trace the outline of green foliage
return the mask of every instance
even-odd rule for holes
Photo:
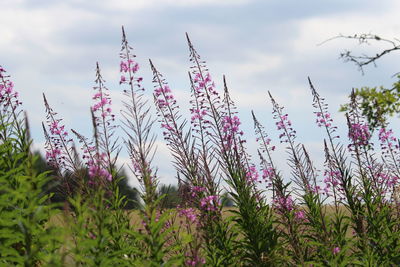
[[[383,126],[387,125],[387,121],[389,117],[396,115],[400,113],[400,80],[399,80],[393,84],[393,88],[389,89],[382,87],[363,87],[360,89],[355,89],[354,92],[355,96],[360,100],[360,108],[363,114],[366,118],[369,124],[371,130]],[[345,112],[349,111],[349,104],[345,104],[340,107],[340,111]],[[400,79],[400,75],[396,77]]]
[[[138,240],[142,248],[141,254],[139,260],[143,266],[179,266],[183,264],[183,254],[180,248],[185,243],[167,244],[167,243],[171,236],[172,231],[176,231],[175,226],[169,224],[168,221],[171,217],[171,212],[167,210],[161,213],[156,208],[165,196],[164,194],[155,200],[155,202],[145,207],[141,214],[141,218],[144,228],[138,232],[131,232]]]
[[[58,266],[62,264],[63,254],[60,249],[62,245],[63,232],[61,228],[52,225],[50,219],[55,216],[58,212],[55,205],[49,203],[50,194],[43,193],[42,188],[50,180],[46,172],[37,174],[32,167],[38,159],[29,153],[29,143],[26,142],[25,129],[19,132],[10,131],[8,138],[1,140],[0,145],[0,241],[0,266],[22,265],[29,266],[35,266],[44,264],[54,266]],[[11,127],[18,122],[14,121],[8,125],[0,125],[1,130],[7,127]]]
[[[131,238],[127,233],[129,229],[129,216],[123,209],[123,200],[117,194],[113,197],[102,189],[93,193],[90,198],[84,200],[79,194],[69,201],[74,211],[73,213],[67,213],[65,218],[68,222],[69,229],[72,239],[68,247],[71,247],[70,253],[74,261],[77,266],[109,266],[115,264],[118,266],[130,266],[136,261],[138,253],[136,240]]]
[[[237,243],[241,252],[240,258],[242,262],[249,266],[273,266],[279,263],[282,258],[279,254],[281,245],[278,241],[280,235],[274,224],[274,220],[271,209],[266,204],[259,192],[256,192],[254,185],[247,180],[245,172],[239,168],[236,171],[234,168],[230,170],[231,179],[227,181],[235,191],[230,193],[237,208],[231,211],[234,213],[233,219],[237,227],[240,234],[245,237]]]

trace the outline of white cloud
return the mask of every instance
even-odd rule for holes
[[[130,11],[137,10],[152,8],[169,7],[185,7],[208,6],[233,6],[246,4],[252,1],[250,0],[196,0],[133,0],[135,1],[127,0],[116,0],[112,1],[103,1],[99,4],[105,9]]]

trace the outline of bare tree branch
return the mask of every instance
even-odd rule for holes
[[[338,39],[350,39],[357,40],[360,45],[365,44],[370,44],[373,42],[379,42],[384,43],[389,45],[389,48],[385,49],[380,52],[373,55],[362,54],[360,55],[353,55],[352,51],[346,50],[340,54],[340,58],[347,62],[353,62],[358,67],[360,71],[364,74],[363,67],[367,65],[372,64],[376,67],[376,61],[385,55],[390,53],[394,51],[400,50],[400,40],[396,38],[391,39],[383,38],[377,35],[369,33],[365,34],[366,33],[362,34],[346,35],[340,34],[328,39],[317,45],[321,45],[333,40]]]

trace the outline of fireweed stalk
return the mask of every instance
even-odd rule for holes
[[[266,133],[262,124],[257,119],[253,111],[252,113],[256,137],[256,141],[258,141],[260,145],[260,149],[258,152],[261,162],[262,173],[262,177],[267,185],[267,189],[272,187],[273,199],[273,208],[279,217],[278,219],[283,236],[287,239],[293,251],[295,262],[304,262],[304,253],[302,247],[300,234],[302,229],[300,228],[302,220],[297,219],[305,219],[299,217],[304,217],[304,211],[300,210],[295,204],[291,193],[288,188],[291,182],[285,184],[272,159],[271,152],[275,150],[275,146],[270,145],[271,140]],[[266,159],[263,155],[266,154]]]
[[[380,195],[376,170],[379,167],[370,152],[373,150],[373,145],[370,141],[372,135],[370,131],[369,126],[365,121],[359,110],[358,103],[354,92],[353,90],[350,97],[349,114],[346,115],[348,127],[348,135],[350,142],[348,148],[351,154],[354,159],[358,169],[357,172],[358,178],[364,194],[368,195],[371,190]]]
[[[189,76],[192,94],[192,98],[190,102],[192,106],[190,110],[191,114],[192,136],[194,140],[195,152],[199,157],[200,162],[199,167],[199,174],[201,171],[201,187],[197,184],[188,182],[192,188],[191,193],[200,196],[203,191],[204,193],[203,197],[196,201],[200,201],[200,208],[201,212],[208,221],[198,225],[204,234],[204,239],[208,242],[206,246],[207,250],[207,254],[214,256],[207,261],[211,264],[217,265],[218,260],[223,265],[227,265],[233,263],[233,257],[225,252],[215,252],[222,249],[222,245],[216,248],[216,241],[220,242],[221,240],[225,240],[224,246],[228,247],[232,245],[231,241],[236,237],[236,233],[228,233],[229,229],[229,224],[222,219],[222,206],[220,202],[219,180],[216,179],[220,173],[218,158],[215,154],[218,150],[212,140],[214,134],[210,131],[211,123],[206,116],[209,111],[206,104],[204,86],[199,84],[199,74],[193,80],[192,75],[189,71]],[[207,77],[207,82],[211,82],[208,89],[212,90],[215,86],[211,79],[209,73]],[[190,200],[190,196],[185,196],[190,207],[191,202],[196,205],[197,204]],[[217,95],[216,90],[213,95]],[[222,261],[219,260],[224,257]]]
[[[46,150],[46,159],[49,165],[55,168],[58,179],[62,179],[62,186],[61,191],[66,193],[67,201],[64,206],[64,213],[66,220],[70,223],[71,227],[68,231],[70,231],[72,237],[71,252],[77,263],[88,263],[79,259],[80,255],[86,256],[90,253],[80,244],[88,239],[89,229],[87,222],[93,220],[88,218],[88,206],[81,202],[81,195],[88,195],[88,186],[85,181],[86,173],[83,169],[81,162],[75,148],[72,138],[70,138],[68,132],[62,123],[62,119],[57,117],[58,114],[52,109],[43,93],[43,97],[46,111],[46,120],[48,131],[42,122],[43,129],[46,140],[45,146]],[[83,226],[87,231],[83,231],[77,227]],[[75,211],[70,213],[70,207]],[[86,206],[86,209],[81,208]]]
[[[337,127],[333,125],[333,120],[328,110],[328,106],[315,89],[309,77],[308,80],[313,98],[313,107],[317,110],[314,112],[316,115],[316,122],[318,126],[324,128],[327,134],[329,146],[325,140],[325,151],[327,167],[325,180],[326,184],[325,188],[334,190],[335,197],[336,215],[337,222],[342,222],[343,214],[340,213],[339,205],[343,204],[351,213],[353,228],[359,235],[363,235],[364,227],[361,203],[357,197],[358,190],[356,185],[354,184],[353,173],[346,156],[346,152],[342,145],[336,141],[339,137],[336,133]],[[342,230],[338,230],[338,232],[343,232]],[[342,228],[338,225],[339,228]]]
[[[322,204],[323,200],[320,193],[320,188],[317,184],[317,179],[315,170],[303,145],[297,144],[295,143],[296,133],[292,126],[287,114],[283,114],[283,110],[273,98],[270,93],[270,97],[272,102],[274,116],[278,130],[281,131],[280,138],[282,143],[286,143],[288,152],[290,157],[288,163],[292,170],[293,180],[297,186],[295,191],[302,199],[307,208],[306,212],[307,221],[307,225],[312,227],[307,231],[313,231],[313,235],[309,235],[310,239],[315,241],[318,240],[322,242],[315,256],[320,257],[327,254],[326,250],[329,246],[330,232],[327,225],[325,215],[326,211]],[[306,255],[311,260],[314,255]]]
[[[121,62],[120,65],[120,73],[121,75],[120,84],[124,86],[124,93],[126,98],[123,102],[124,109],[121,112],[123,119],[123,129],[128,137],[125,141],[132,164],[131,170],[143,188],[143,198],[146,205],[150,205],[155,201],[157,185],[157,180],[151,166],[151,161],[153,157],[155,137],[151,132],[154,122],[150,115],[150,107],[144,97],[143,93],[144,89],[141,84],[142,78],[137,74],[139,66],[135,59],[136,55],[132,54],[132,48],[129,44],[123,27],[122,29],[122,45],[120,55]]]
[[[159,122],[163,131],[163,136],[169,147],[175,160],[174,164],[179,173],[181,173],[185,178],[194,183],[198,184],[202,183],[198,179],[197,174],[198,170],[197,159],[197,155],[195,155],[190,133],[184,133],[184,128],[186,124],[186,121],[181,122],[181,116],[179,113],[179,108],[170,88],[160,72],[155,67],[151,60],[150,61],[151,68],[153,72],[153,82],[155,90],[153,94],[155,103],[157,110],[157,114],[159,118]]]
[[[7,73],[5,69],[0,65],[0,119],[1,125],[5,125],[9,124],[13,127],[4,127],[1,132],[0,140],[5,140],[14,134],[20,135],[24,134],[23,130],[24,120],[20,119],[20,113],[23,111],[18,108],[23,104],[18,98],[19,93],[14,89],[14,83],[9,79],[10,77]],[[23,147],[26,145],[26,140],[20,140],[21,142],[20,146]]]
[[[217,264],[217,258],[223,259],[219,264],[225,265],[229,265],[233,263],[236,255],[233,251],[228,251],[225,247],[232,247],[236,235],[229,226],[227,222],[224,222],[221,216],[222,206],[217,204],[216,208],[205,207],[204,203],[210,200],[219,201],[220,197],[220,193],[218,187],[219,182],[216,178],[221,174],[223,162],[221,159],[221,142],[223,134],[222,130],[223,126],[222,118],[224,117],[223,107],[223,103],[205,63],[194,48],[187,34],[186,34],[189,50],[189,58],[192,65],[190,69],[189,75],[192,91],[192,95],[191,122],[193,126],[193,134],[195,141],[196,149],[201,161],[201,170],[205,177],[204,182],[207,193],[200,201],[201,206],[212,212],[214,209],[214,214],[208,217],[212,221],[204,224],[203,228],[210,224],[210,229],[202,229],[205,233],[205,240],[208,240],[207,247],[208,260],[210,264]],[[228,125],[226,121],[225,130]]]
[[[231,194],[238,207],[238,211],[234,211],[235,214],[234,219],[238,224],[238,229],[245,237],[240,244],[243,253],[242,257],[245,262],[258,265],[268,264],[276,258],[277,246],[277,235],[272,225],[272,221],[268,207],[265,205],[264,200],[254,186],[257,175],[245,152],[244,145],[244,140],[240,138],[243,134],[239,127],[240,121],[233,111],[235,107],[229,95],[225,79],[224,80],[224,98],[221,99],[212,80],[204,61],[201,60],[200,56],[194,48],[190,40],[187,36],[190,53],[190,59],[193,64],[191,71],[196,91],[199,95],[201,106],[205,112],[201,112],[208,124],[208,129],[210,140],[217,149],[226,182],[231,186],[234,191]]]
[[[18,97],[18,92],[14,88],[14,83],[10,79],[10,75],[8,75],[5,69],[0,65],[0,125],[3,126],[0,130],[0,143],[7,143],[9,139],[16,136],[19,137],[25,137],[23,138],[16,138],[16,149],[22,152],[22,150],[29,148],[29,136],[28,127],[24,128],[25,124],[27,127],[27,120],[26,116],[22,120],[20,115],[24,111],[21,109],[22,103]],[[13,158],[11,151],[7,151],[8,155],[10,159]],[[29,154],[31,152],[26,149],[25,153]],[[13,166],[7,166],[11,168]]]
[[[272,228],[268,208],[264,205],[263,200],[255,190],[254,184],[251,178],[256,176],[248,163],[248,159],[243,152],[243,140],[239,137],[244,134],[239,128],[240,122],[239,118],[233,114],[234,105],[229,96],[225,79],[224,80],[224,97],[222,100],[217,91],[205,64],[201,59],[187,35],[190,54],[190,60],[192,63],[191,71],[196,91],[199,95],[201,105],[205,119],[209,125],[207,129],[210,133],[208,136],[216,148],[220,159],[222,170],[225,176],[226,181],[234,190],[231,194],[239,209],[234,217],[239,226],[238,229],[246,237],[240,245],[244,254],[243,257],[244,261],[251,264],[265,264],[275,258],[276,246],[276,234]]]
[[[393,245],[398,243],[398,233],[393,224],[393,213],[385,197],[390,187],[386,186],[392,182],[391,178],[383,168],[384,164],[379,163],[374,157],[372,153],[373,145],[370,141],[371,135],[368,127],[360,113],[356,97],[353,90],[351,95],[350,110],[347,120],[349,129],[349,138],[351,142],[349,149],[355,161],[357,168],[357,176],[359,183],[360,190],[359,195],[363,201],[362,209],[362,213],[368,223],[365,228],[364,234],[360,238],[359,247],[361,251],[366,254],[370,254],[370,258],[381,264],[387,264],[388,261],[393,261],[393,257],[389,255],[393,252]],[[366,243],[372,246],[365,247]]]
[[[125,87],[124,94],[126,98],[123,102],[124,109],[120,111],[123,117],[123,129],[127,136],[125,142],[132,165],[130,168],[142,187],[142,196],[145,206],[141,213],[142,223],[145,229],[145,233],[139,234],[139,238],[144,244],[147,251],[143,258],[143,263],[148,262],[152,264],[171,264],[181,262],[182,257],[181,253],[177,250],[175,244],[168,244],[167,242],[172,231],[172,225],[169,212],[161,210],[160,203],[162,196],[158,196],[157,191],[158,181],[155,172],[150,165],[154,154],[154,145],[155,137],[152,133],[152,128],[155,121],[150,116],[150,108],[146,101],[143,94],[144,89],[141,85],[142,77],[138,76],[139,64],[134,60],[136,56],[132,52],[132,48],[129,44],[126,36],[124,28],[122,28],[122,40],[120,56],[120,71],[121,77],[119,83]]]
[[[110,145],[112,133],[114,126],[110,123],[114,120],[114,116],[111,112],[111,100],[109,96],[100,72],[100,68],[98,63],[96,63],[96,86],[93,88],[95,92],[92,98],[95,103],[90,108],[94,135],[91,140],[87,139],[76,131],[72,130],[81,144],[83,153],[82,157],[87,169],[87,175],[83,180],[83,194],[75,197],[70,200],[74,210],[74,215],[75,223],[72,223],[70,231],[76,238],[75,245],[72,249],[75,260],[78,264],[85,265],[98,265],[118,262],[110,257],[110,253],[117,255],[122,255],[120,245],[121,235],[111,222],[113,218],[114,214],[119,214],[119,209],[113,213],[109,214],[107,209],[119,207],[113,204],[118,202],[119,196],[115,188],[116,173],[111,162],[111,157]],[[88,242],[93,249],[92,253],[84,244]],[[84,227],[84,231],[78,227]]]
[[[387,178],[385,182],[383,183],[386,187],[387,191],[391,192],[390,199],[391,200],[398,204],[398,185],[400,174],[399,162],[400,156],[399,144],[397,138],[393,134],[393,129],[386,129],[384,125],[383,125],[379,132],[380,147],[382,152],[382,157],[385,167],[388,171]]]
[[[95,85],[93,88],[95,92],[92,98],[94,102],[90,109],[91,113],[93,129],[94,134],[92,140],[90,141],[73,129],[73,131],[82,145],[83,155],[83,159],[88,170],[88,180],[85,186],[89,191],[98,189],[99,188],[106,190],[110,195],[115,188],[116,184],[117,172],[115,168],[116,163],[120,149],[117,142],[118,138],[114,140],[113,139],[116,126],[112,123],[115,121],[115,116],[112,112],[111,103],[112,102],[107,88],[101,74],[100,68],[98,63],[96,63],[95,80],[96,87]]]
[[[115,116],[112,112],[111,99],[107,88],[100,72],[99,64],[96,64],[96,77],[93,97],[94,103],[91,107],[91,111],[94,135],[91,141],[73,130],[82,145],[83,156],[88,172],[88,179],[86,185],[88,199],[73,199],[73,203],[78,223],[76,227],[72,227],[72,231],[79,239],[74,248],[75,259],[82,264],[106,265],[115,264],[124,266],[148,260],[138,252],[139,237],[136,232],[132,233],[129,215],[123,210],[126,204],[125,198],[120,192],[118,183],[123,179],[116,168],[116,163],[119,152],[118,139],[114,137],[115,127]],[[87,247],[80,245],[85,242],[92,244],[93,252],[87,251]],[[83,232],[78,229],[83,226],[87,230]]]
[[[259,181],[259,174],[246,151],[244,144],[245,140],[240,137],[244,134],[239,128],[240,122],[237,116],[232,114],[232,111],[235,107],[233,102],[230,98],[225,79],[224,82],[224,103],[225,111],[223,133],[222,147],[220,152],[224,161],[223,166],[226,176],[225,180],[232,189],[231,194],[238,208],[234,213],[233,219],[237,223],[237,227],[240,233],[245,237],[240,243],[243,253],[242,257],[247,264],[259,266],[269,265],[279,262],[279,256],[281,247],[278,242],[279,234],[277,227],[273,225],[274,220],[272,216],[272,212],[260,190],[255,186]]]
[[[190,110],[192,115],[190,121],[193,128],[191,129],[193,138],[195,143],[195,148],[201,162],[202,172],[204,175],[204,181],[200,181],[207,188],[207,192],[211,195],[217,195],[218,187],[218,182],[214,180],[218,172],[217,161],[216,157],[211,156],[215,150],[215,146],[210,143],[210,138],[213,134],[209,131],[210,127],[210,121],[205,118],[205,117],[209,112],[205,103],[205,94],[202,87],[198,86],[198,75],[194,81],[189,71],[189,77],[191,86],[192,96],[191,102],[192,106]],[[208,79],[211,80],[211,79],[208,75]]]
[[[217,218],[221,218],[221,213],[218,197],[211,195],[207,191],[204,183],[206,180],[199,164],[195,146],[191,138],[190,132],[184,134],[184,129],[186,121],[180,122],[181,116],[178,111],[178,107],[171,90],[165,80],[155,67],[151,61],[150,62],[154,74],[153,81],[155,89],[153,93],[161,127],[164,129],[163,135],[169,146],[175,161],[175,168],[186,178],[182,182],[184,187],[188,189],[186,193],[183,197],[188,200],[186,205],[189,207],[193,206],[197,208],[201,211],[202,217],[206,219],[206,223],[199,225],[206,243],[207,249],[216,237],[209,231],[204,231],[203,227],[211,227]],[[201,264],[201,261],[197,263],[198,256],[194,255],[187,255],[191,263]],[[207,252],[211,253],[215,253],[215,249],[208,249]],[[232,258],[225,256],[221,263]],[[217,260],[219,257],[208,257],[209,260]],[[190,198],[187,194],[191,194]]]
[[[97,152],[96,159],[98,161],[93,163],[89,162],[89,171],[92,166],[93,172],[101,177],[102,176],[109,181],[116,179],[115,166],[120,149],[118,145],[118,137],[113,140],[116,126],[114,123],[115,119],[115,116],[112,112],[111,103],[112,101],[110,97],[108,88],[105,85],[100,70],[99,64],[96,62],[96,81],[95,79],[96,86],[93,88],[95,92],[92,99],[96,102],[91,108],[94,127],[96,147]]]
[[[367,231],[366,226],[365,208],[363,204],[363,199],[359,183],[357,179],[359,172],[352,169],[346,155],[346,151],[340,143],[335,140],[340,137],[335,135],[337,127],[333,126],[333,121],[328,110],[328,106],[324,103],[324,99],[320,97],[309,78],[309,83],[313,98],[313,105],[317,110],[315,113],[317,117],[317,126],[325,128],[328,138],[328,142],[325,141],[326,169],[325,172],[325,190],[329,193],[333,193],[335,205],[335,215],[332,224],[332,229],[336,238],[335,243],[344,252],[346,247],[356,244],[360,250],[365,252],[368,248],[365,233]],[[353,143],[348,146],[349,150],[357,152],[352,154],[353,156],[358,155],[360,150],[359,145],[368,145],[366,138],[370,137],[364,125],[363,127],[358,120],[357,123],[348,123],[350,129],[349,134],[350,139]],[[346,239],[346,233],[349,222],[348,218],[340,208],[343,204],[350,212],[350,223],[357,238],[352,240]],[[357,166],[360,166],[361,161],[357,160]],[[364,172],[363,168],[358,169]],[[360,159],[360,155],[355,157]]]
[[[238,229],[245,237],[241,243],[244,261],[250,264],[254,264],[259,265],[268,264],[275,259],[278,251],[277,240],[278,236],[272,224],[271,214],[260,193],[255,186],[258,178],[258,173],[247,155],[244,145],[245,140],[242,139],[243,131],[240,130],[240,121],[235,112],[235,106],[229,95],[228,89],[224,77],[224,98],[220,99],[208,72],[207,68],[188,38],[191,60],[193,64],[192,71],[192,76],[197,77],[199,86],[204,94],[204,102],[207,107],[211,129],[209,130],[213,132],[212,140],[218,149],[222,170],[225,176],[225,181],[230,185],[233,190],[231,194],[239,209],[235,213],[234,219],[237,223]]]
[[[73,139],[69,137],[68,131],[65,129],[65,125],[62,124],[62,119],[57,117],[58,114],[52,109],[45,95],[43,93],[43,97],[46,114],[46,126],[42,121],[42,126],[46,141],[45,145],[47,162],[56,170],[57,176],[61,178],[63,183],[63,186],[67,193],[67,196],[71,197],[75,188],[81,188],[82,176],[80,175],[81,163],[77,155],[73,141]]]

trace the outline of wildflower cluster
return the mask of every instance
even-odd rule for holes
[[[292,126],[291,122],[288,118],[288,114],[284,114],[282,113],[283,109],[272,97],[270,93],[270,97],[273,105],[273,116],[276,121],[275,125],[276,123],[277,130],[281,132],[279,136],[280,142],[283,143],[291,143],[296,137],[296,132]]]
[[[9,80],[9,75],[6,74],[6,70],[0,65],[0,101],[2,105],[3,112],[6,112],[7,109],[11,109],[13,111],[19,106],[23,103],[19,101],[18,97],[19,95],[17,91],[15,91],[13,82]]]
[[[106,160],[107,156],[104,152],[100,154],[96,154],[94,155],[94,159],[90,159],[87,164],[88,165],[89,177],[93,179],[96,178],[103,178],[110,182],[111,180],[112,182],[112,176],[109,172],[105,166],[107,162]]]
[[[160,126],[166,130],[163,133],[165,139],[172,141],[171,138],[175,138],[174,136],[178,135],[179,136],[183,134],[180,128],[179,130],[177,119],[176,112],[179,107],[173,95],[171,90],[165,80],[163,79],[161,74],[155,69],[154,65],[152,65],[154,76],[153,82],[155,83],[154,97],[155,103],[159,112],[162,121]]]
[[[279,211],[284,212],[291,212],[294,208],[294,201],[293,201],[291,196],[290,195],[285,197],[286,196],[278,197],[278,198],[274,200],[274,205],[276,205],[276,209]]]
[[[247,174],[246,172],[246,177],[249,182],[249,183],[262,182],[259,179],[259,174],[257,169],[255,165],[251,165],[249,168]]]
[[[120,71],[121,73],[120,84],[124,83],[128,83],[130,84],[134,82],[134,81],[139,82],[143,81],[142,80],[142,76],[137,78],[130,74],[135,74],[139,69],[139,64],[132,59],[130,58],[120,62]],[[127,76],[129,76],[128,78],[127,80]]]
[[[47,128],[42,124],[46,139],[46,145],[45,143],[46,153],[46,159],[50,164],[61,172],[66,171],[74,171],[76,168],[76,162],[72,154],[73,152],[73,139],[69,137],[68,132],[65,128],[65,125],[62,124],[62,119],[57,117],[58,114],[51,108],[44,94],[43,93],[43,97],[46,111],[46,118]]]
[[[4,69],[0,66],[0,193],[0,209],[5,214],[0,221],[0,264],[34,266],[42,265],[63,266],[72,263],[81,266],[313,266],[336,266],[359,265],[396,266],[400,264],[400,210],[398,189],[400,181],[399,143],[392,130],[383,125],[378,134],[383,158],[373,153],[373,130],[359,111],[359,106],[353,93],[347,118],[349,128],[350,152],[341,144],[328,106],[309,80],[317,126],[326,132],[328,138],[324,141],[325,161],[323,173],[318,171],[304,145],[296,141],[297,134],[288,115],[270,94],[275,122],[280,142],[284,144],[288,153],[289,176],[284,178],[274,161],[276,146],[252,112],[260,165],[256,163],[248,152],[240,118],[223,77],[223,95],[219,92],[206,65],[187,36],[191,66],[189,76],[192,95],[189,119],[184,120],[171,88],[151,60],[150,65],[153,75],[153,97],[158,119],[153,119],[139,73],[139,65],[128,41],[123,27],[119,67],[120,75],[119,83],[124,94],[122,117],[123,140],[130,158],[130,169],[142,188],[138,192],[143,201],[137,200],[139,220],[124,210],[130,202],[122,192],[128,189],[120,185],[128,181],[118,169],[116,162],[121,149],[116,132],[117,123],[111,106],[112,100],[97,63],[92,109],[93,138],[87,138],[71,129],[81,144],[81,150],[76,148],[62,120],[44,97],[46,122],[42,124],[46,140],[46,160],[53,168],[53,176],[47,176],[47,172],[36,175],[34,158],[31,153],[27,126],[18,119],[18,95]],[[161,127],[164,138],[173,156],[178,182],[178,189],[170,196],[159,184],[156,168],[152,166],[156,138],[152,128],[157,121]],[[61,217],[60,206],[49,204],[53,196],[48,187],[62,185],[54,195],[64,194],[63,215],[67,236],[65,245],[61,243],[49,219]],[[222,207],[228,198],[235,207],[231,209]],[[166,201],[169,196],[174,197],[174,205]],[[224,195],[221,181],[225,182]]]
[[[308,78],[308,80],[313,98],[313,107],[317,110],[313,113],[316,114],[316,123],[318,127],[324,127],[326,130],[329,138],[333,140],[334,139],[340,137],[338,135],[334,136],[333,135],[336,131],[337,127],[333,125],[333,120],[328,110],[328,104],[325,103],[325,99],[321,97],[315,89],[312,83],[310,78]]]
[[[205,197],[200,200],[200,207],[208,211],[216,211],[218,210],[219,202],[219,197],[215,195],[213,195]]]
[[[367,146],[371,137],[371,134],[369,130],[369,126],[367,124],[355,123],[351,123],[349,126],[349,135],[348,133],[349,138],[355,146]]]
[[[106,123],[108,127],[110,125],[110,121],[115,121],[115,116],[112,112],[111,104],[112,102],[111,98],[108,92],[108,88],[104,86],[104,81],[100,73],[100,68],[98,62],[96,65],[96,78],[95,82],[98,85],[94,87],[95,93],[92,98],[96,103],[92,105],[91,109],[94,114],[95,121],[98,127],[102,123]]]
[[[198,218],[198,216],[196,210],[193,208],[180,209],[178,206],[178,210],[179,216],[184,217],[192,223],[195,224]]]

